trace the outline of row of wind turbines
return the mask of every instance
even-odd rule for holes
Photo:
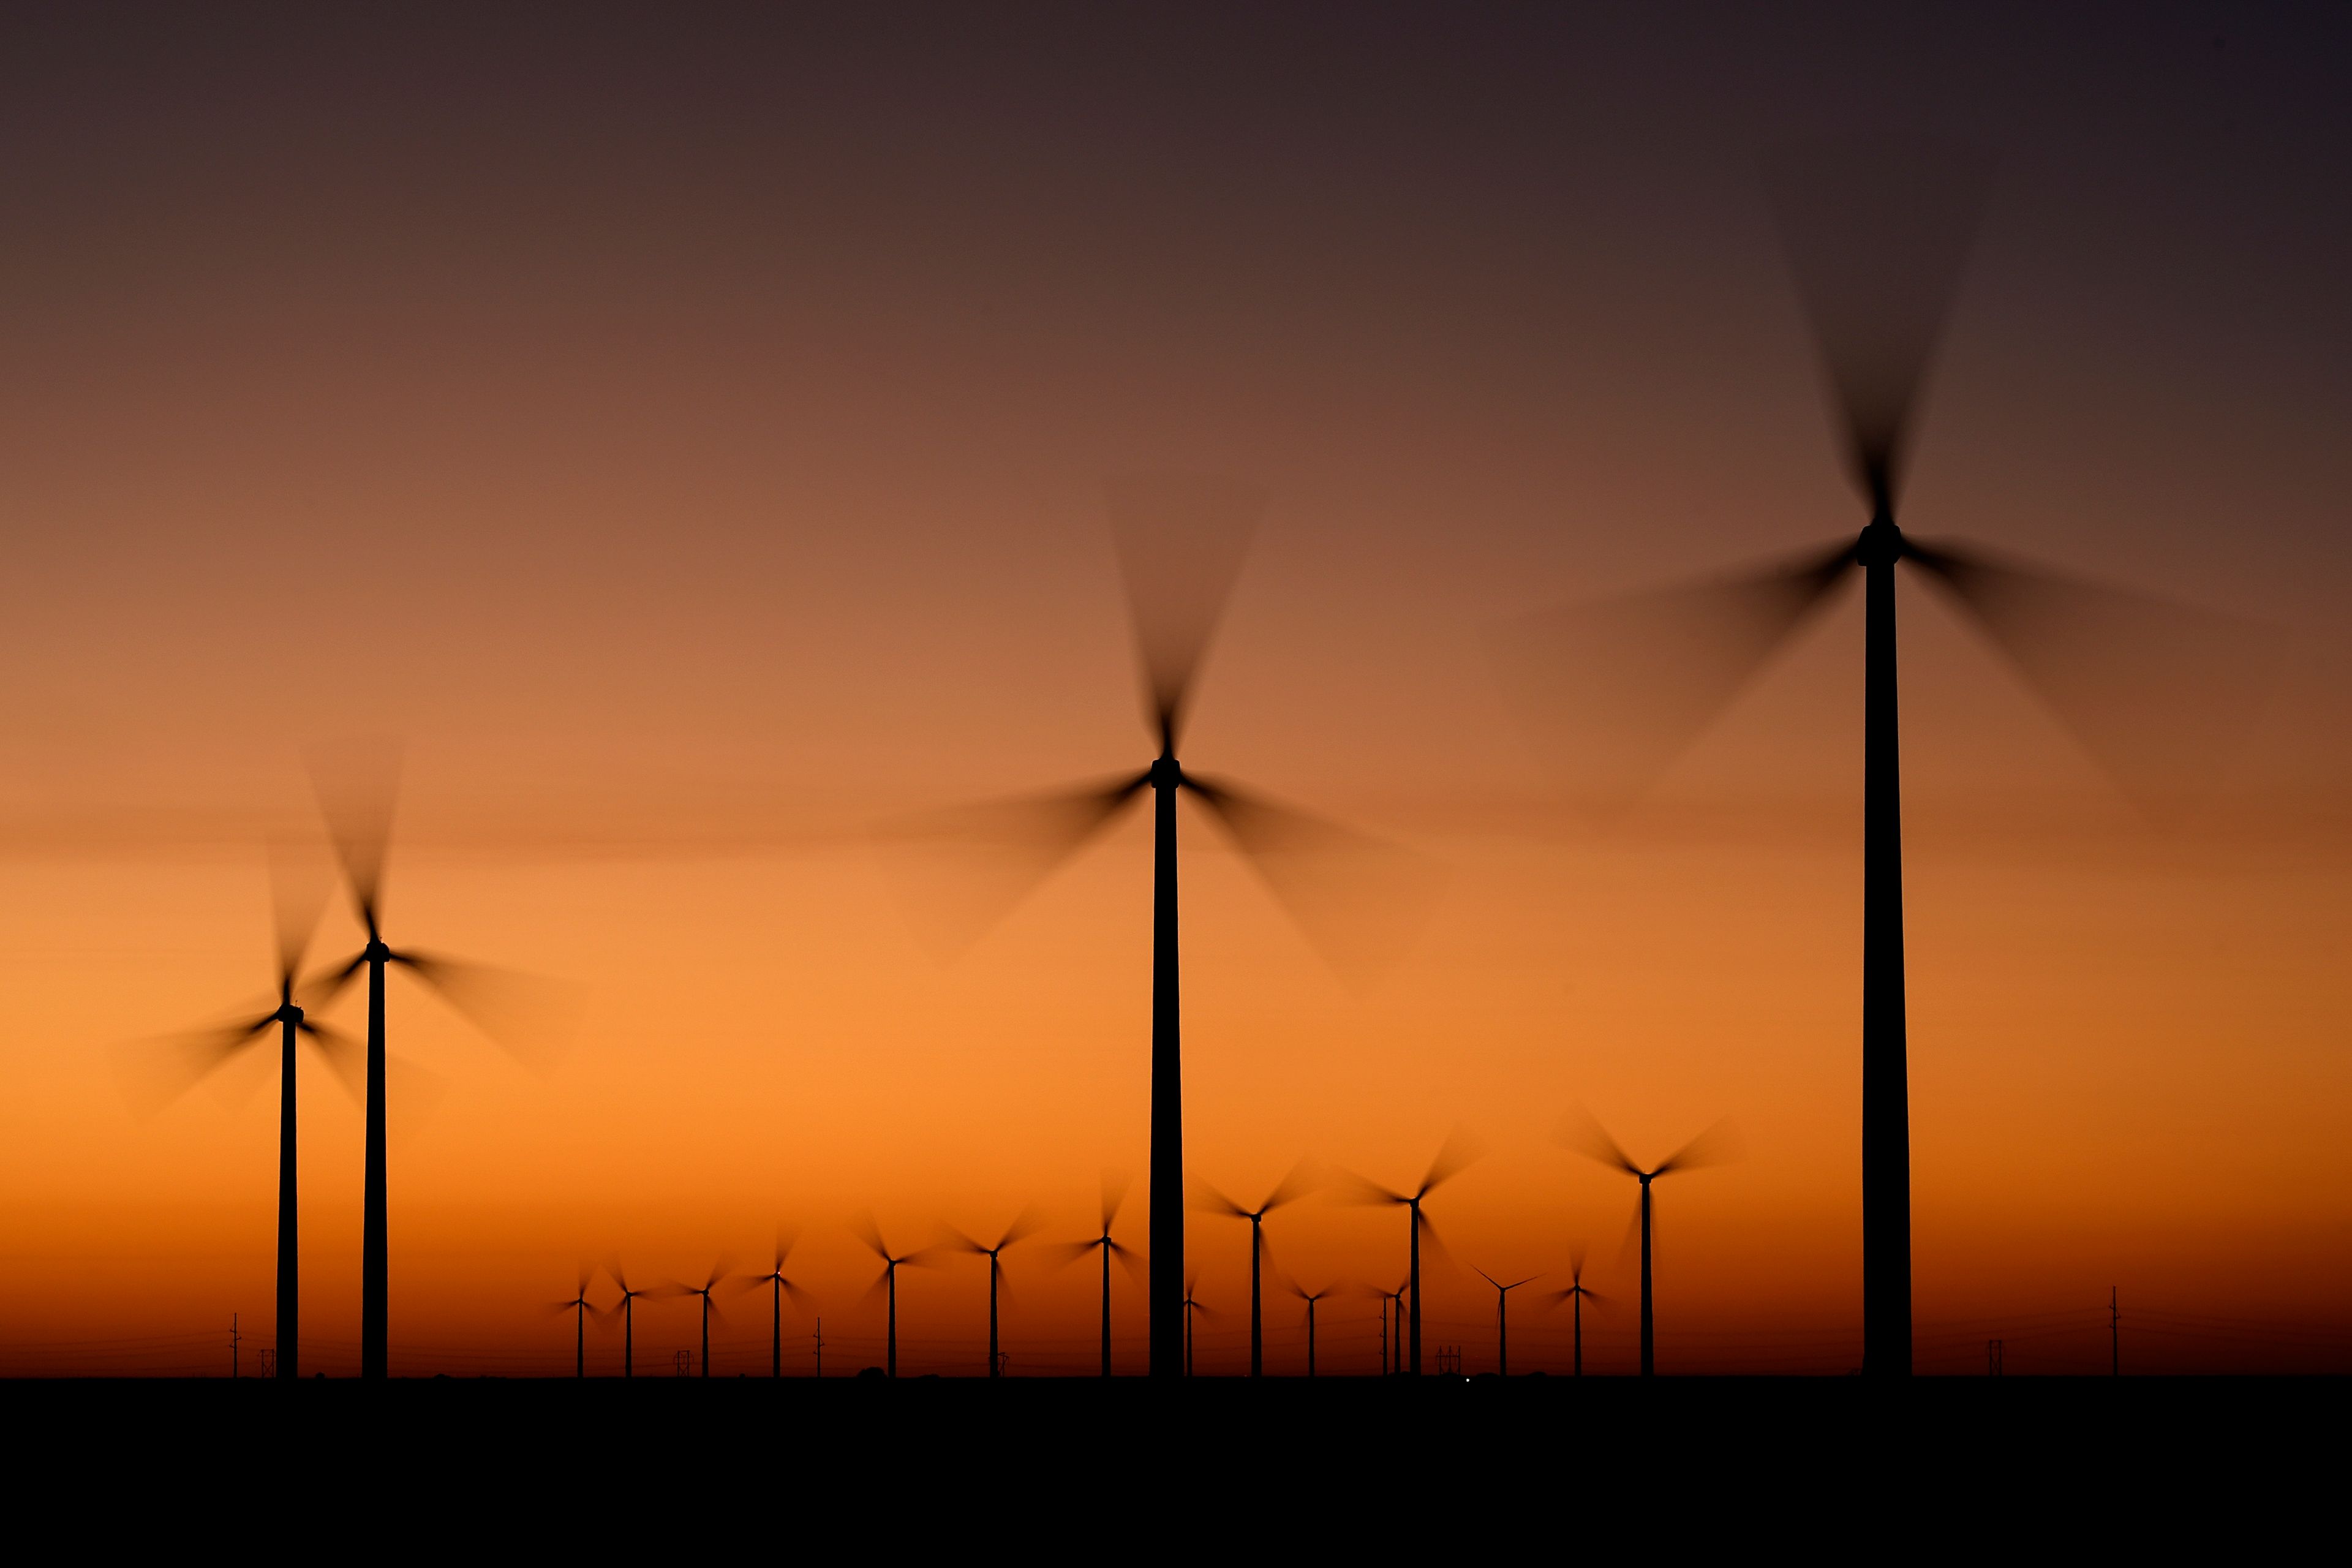
[[[1448,1141],[1410,1195],[1343,1172],[1329,1184],[1337,1201],[1405,1207],[1410,1215],[1406,1274],[1393,1290],[1370,1285],[1307,1287],[1286,1278],[1280,1286],[1304,1304],[1307,1377],[1317,1377],[1317,1306],[1344,1288],[1381,1301],[1381,1373],[1420,1375],[1423,1369],[1423,1249],[1436,1233],[1422,1205],[1436,1187],[1464,1168],[1475,1155],[1459,1134]],[[709,1331],[719,1292],[769,1291],[771,1310],[770,1375],[783,1376],[783,1311],[787,1298],[805,1309],[811,1300],[803,1284],[785,1272],[797,1237],[780,1231],[768,1269],[740,1273],[722,1258],[700,1285],[674,1280],[635,1289],[617,1258],[604,1266],[616,1295],[608,1306],[590,1300],[595,1274],[583,1265],[573,1296],[549,1308],[574,1318],[575,1377],[586,1377],[586,1324],[619,1324],[623,1338],[623,1377],[634,1378],[634,1305],[640,1298],[697,1300],[699,1310],[699,1375],[710,1375]],[[1003,1377],[1002,1307],[1007,1251],[1035,1237],[1042,1226],[1034,1208],[1019,1215],[992,1244],[948,1226],[940,1241],[905,1251],[894,1250],[870,1216],[860,1215],[851,1228],[881,1265],[866,1296],[885,1302],[885,1378],[898,1377],[898,1270],[937,1265],[947,1256],[966,1255],[988,1260],[987,1377]],[[1570,1146],[1636,1178],[1641,1187],[1636,1215],[1640,1248],[1640,1375],[1654,1376],[1652,1182],[1660,1176],[1710,1163],[1722,1153],[1719,1130],[1713,1130],[1646,1171],[1634,1163],[1598,1125],[1587,1119],[1565,1124]],[[1267,1216],[1323,1186],[1302,1162],[1255,1208],[1245,1208],[1206,1183],[1194,1184],[1194,1206],[1250,1225],[1249,1377],[1265,1376],[1265,1292],[1270,1256],[1263,1226]],[[1106,1178],[1098,1231],[1087,1238],[1046,1244],[1043,1253],[1057,1268],[1094,1259],[1100,1272],[1100,1377],[1113,1377],[1113,1260],[1141,1272],[1141,1256],[1113,1235],[1127,1186]],[[1545,1304],[1572,1308],[1572,1374],[1583,1373],[1582,1313],[1585,1303],[1605,1300],[1584,1284],[1584,1250],[1572,1248],[1569,1286],[1546,1293]],[[1498,1371],[1508,1376],[1508,1296],[1541,1276],[1505,1280],[1473,1266],[1496,1296]],[[1197,1272],[1185,1283],[1182,1376],[1194,1376],[1193,1323],[1211,1310],[1199,1300]],[[1391,1337],[1389,1309],[1397,1312]]]
[[[1964,150],[1888,142],[1792,153],[1766,170],[1799,293],[1815,330],[1865,523],[1858,535],[1786,562],[1657,593],[1549,611],[1509,625],[1495,639],[1501,679],[1575,801],[1609,810],[1633,801],[1856,572],[1864,579],[1864,637],[1861,1162],[1865,1374],[1903,1378],[1912,1370],[1908,1050],[1905,994],[1896,567],[1915,566],[1983,632],[2127,791],[2158,810],[2191,791],[2257,712],[2275,640],[2242,622],[2034,570],[1973,547],[1909,536],[1896,523],[1918,403],[1991,181],[1988,161]],[[1439,879],[1423,858],[1190,767],[1179,755],[1199,676],[1266,499],[1255,489],[1224,480],[1161,477],[1111,484],[1108,506],[1136,633],[1152,756],[1143,768],[1070,789],[891,823],[879,835],[898,847],[984,856],[991,876],[975,917],[996,918],[1149,794],[1154,831],[1148,1183],[1155,1198],[1184,1194],[1177,804],[1188,796],[1242,853],[1343,978],[1371,977],[1409,944]],[[488,1022],[500,986],[490,971],[388,944],[381,923],[390,773],[362,788],[320,789],[365,945],[309,981],[297,976],[310,925],[299,901],[280,899],[277,1006],[197,1041],[176,1077],[190,1080],[275,1029],[281,1049],[279,1300],[280,1342],[294,1346],[294,1060],[306,1039],[365,1094],[366,1131],[362,1317],[362,1375],[387,1375],[389,1250],[384,1152],[385,976],[399,968]],[[1152,1201],[1146,1252],[1151,1375],[1182,1376],[1192,1313],[1181,1202]],[[365,1048],[312,1016],[364,972],[369,1000]],[[1422,1204],[1440,1173],[1416,1192],[1385,1196],[1412,1213],[1411,1272],[1417,1276]],[[1612,1158],[1648,1188],[1674,1162],[1642,1171],[1620,1152]],[[1419,1297],[1413,1291],[1410,1371],[1420,1366]],[[872,1238],[890,1282],[906,1261]],[[1644,1288],[1643,1363],[1653,1359]],[[1257,1227],[1268,1210],[1231,1208]],[[1010,1234],[990,1253],[993,1280]]]

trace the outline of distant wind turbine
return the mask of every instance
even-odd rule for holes
[[[867,1293],[867,1300],[877,1290],[886,1293],[887,1305],[886,1352],[886,1376],[895,1379],[898,1374],[897,1333],[897,1272],[901,1266],[930,1267],[937,1248],[924,1247],[904,1255],[891,1254],[871,1215],[861,1215],[852,1223],[856,1235],[882,1260],[883,1269]]]
[[[628,1286],[623,1268],[616,1259],[607,1264],[607,1270],[614,1279],[621,1296],[613,1310],[620,1315],[624,1325],[624,1379],[634,1378],[633,1337],[633,1300],[648,1292],[633,1289]]]
[[[584,1379],[584,1325],[588,1314],[595,1310],[586,1298],[586,1291],[591,1281],[591,1274],[587,1266],[582,1265],[573,1299],[551,1305],[550,1310],[557,1315],[570,1310],[575,1317],[575,1378]]]
[[[1313,1191],[1311,1172],[1304,1160],[1288,1173],[1256,1209],[1245,1209],[1206,1183],[1198,1184],[1197,1200],[1200,1207],[1247,1221],[1251,1228],[1251,1305],[1250,1377],[1263,1377],[1262,1277],[1265,1250],[1262,1226],[1266,1214]]]
[[[1476,1159],[1478,1152],[1471,1141],[1457,1129],[1440,1148],[1420,1186],[1411,1195],[1395,1192],[1351,1173],[1346,1178],[1346,1201],[1374,1205],[1396,1205],[1410,1210],[1408,1284],[1412,1294],[1409,1342],[1409,1373],[1414,1376],[1421,1375],[1423,1310],[1422,1257],[1424,1237],[1433,1245],[1439,1245],[1434,1227],[1423,1211],[1423,1201],[1436,1188]]]
[[[1991,160],[1972,149],[1884,138],[1803,149],[1772,162],[1767,177],[1798,292],[1811,321],[1839,417],[1849,477],[1870,513],[1860,535],[1833,548],[1704,583],[1537,615],[1505,634],[1501,654],[1507,682],[1539,740],[1592,804],[1620,808],[1643,792],[1857,569],[1864,584],[1862,1196],[1864,1373],[1906,1377],[1912,1368],[1909,1133],[1895,568],[1917,566],[2011,661],[2094,758],[2144,804],[2161,809],[2202,794],[2239,752],[2279,664],[2279,640],[2252,624],[2038,570],[1969,545],[1909,537],[1895,523],[1914,419],[1991,184]]]
[[[1310,1292],[1294,1281],[1289,1283],[1288,1289],[1306,1304],[1307,1374],[1309,1379],[1317,1377],[1317,1303],[1330,1294],[1329,1288]]]
[[[709,1377],[709,1328],[712,1316],[719,1315],[714,1297],[715,1289],[728,1278],[730,1265],[723,1259],[715,1265],[704,1285],[699,1287],[676,1282],[659,1287],[656,1294],[674,1298],[697,1297],[700,1301],[700,1377]]]
[[[785,1295],[790,1294],[798,1304],[805,1301],[806,1294],[800,1286],[784,1275],[783,1266],[797,1240],[793,1234],[779,1231],[771,1270],[763,1275],[751,1277],[741,1281],[746,1289],[756,1289],[762,1284],[772,1288],[772,1378],[781,1378],[781,1304]]]
[[[988,1377],[993,1379],[1002,1376],[999,1331],[1000,1313],[1000,1291],[1004,1280],[1001,1253],[1034,1232],[1039,1223],[1033,1210],[1024,1210],[1006,1229],[994,1246],[986,1246],[950,1227],[950,1233],[959,1249],[986,1258],[989,1263],[989,1312]]]
[[[890,836],[981,841],[1006,853],[1005,871],[990,903],[1000,913],[1099,833],[1148,789],[1155,801],[1148,1300],[1151,1375],[1168,1379],[1182,1373],[1185,1262],[1176,798],[1181,790],[1198,798],[1332,966],[1361,982],[1402,954],[1432,900],[1436,878],[1419,858],[1181,766],[1177,754],[1193,686],[1265,504],[1261,492],[1225,481],[1192,476],[1119,480],[1109,488],[1109,508],[1142,665],[1147,722],[1159,752],[1147,770],[1077,789],[929,816]]]
[[[1640,1184],[1638,1219],[1640,1230],[1640,1374],[1645,1378],[1654,1374],[1653,1295],[1653,1181],[1670,1173],[1718,1163],[1728,1156],[1727,1129],[1719,1122],[1653,1167],[1644,1170],[1631,1160],[1596,1121],[1574,1118],[1563,1127],[1562,1141],[1585,1156],[1634,1176]]]
[[[1100,1349],[1100,1375],[1106,1379],[1113,1375],[1110,1264],[1114,1255],[1132,1273],[1139,1269],[1136,1252],[1112,1237],[1112,1226],[1128,1188],[1126,1179],[1105,1175],[1102,1190],[1100,1228],[1096,1237],[1085,1241],[1059,1244],[1053,1249],[1064,1267],[1099,1251],[1101,1272]]]
[[[1475,1270],[1497,1289],[1498,1339],[1498,1374],[1507,1378],[1507,1293],[1540,1276],[1528,1277],[1505,1284],[1481,1269]]]
[[[1183,1375],[1187,1378],[1193,1376],[1193,1320],[1195,1316],[1213,1318],[1218,1314],[1197,1300],[1197,1272],[1186,1280],[1183,1297],[1180,1305],[1183,1313]]]
[[[1581,1273],[1584,1263],[1583,1251],[1580,1246],[1571,1254],[1571,1286],[1549,1295],[1547,1299],[1553,1306],[1564,1301],[1572,1303],[1573,1329],[1573,1375],[1580,1377],[1582,1373],[1581,1339],[1581,1312],[1584,1302],[1590,1300],[1598,1303],[1606,1299],[1581,1285]]]

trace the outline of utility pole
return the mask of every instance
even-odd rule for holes
[[[2003,1374],[2003,1360],[2004,1342],[1999,1338],[1987,1340],[1988,1376],[1999,1377]]]
[[[814,1342],[815,1375],[821,1379],[823,1374],[823,1350],[822,1320],[820,1316],[815,1321],[815,1327],[813,1337]]]
[[[2111,1377],[2120,1377],[2119,1337],[2119,1311],[2116,1288],[2111,1285],[2110,1298],[2111,1334]]]
[[[232,1312],[232,1379],[236,1380],[239,1375],[239,1344],[238,1314]]]

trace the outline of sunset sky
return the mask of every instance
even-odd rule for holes
[[[1858,1363],[1862,604],[1851,588],[1625,817],[1599,823],[1562,805],[1496,690],[1489,647],[1514,616],[1850,537],[1861,525],[1759,174],[1759,152],[1803,137],[1927,132],[1993,149],[2000,175],[1918,430],[1904,524],[2267,624],[2292,652],[2218,799],[2152,826],[1943,601],[1906,583],[1902,637],[1916,1301],[1921,1369],[2101,1369],[2112,1285],[2131,1366],[2352,1369],[2352,14],[2233,6],[615,7],[530,9],[52,9],[0,28],[0,1372],[226,1370],[228,1320],[268,1341],[278,1157],[269,1047],[152,1118],[123,1093],[120,1047],[268,1005],[271,836],[322,839],[305,748],[357,733],[405,744],[386,934],[560,982],[578,1022],[560,1061],[529,1070],[396,976],[391,1197],[393,1370],[569,1372],[574,1269],[615,1257],[641,1281],[759,1261],[788,1224],[835,1373],[881,1359],[859,1211],[905,1246],[1042,1211],[1052,1240],[1087,1234],[1106,1168],[1138,1178],[1119,1234],[1141,1247],[1149,1058],[1150,831],[1130,817],[952,962],[924,941],[923,889],[869,833],[903,814],[1099,777],[1150,761],[1103,479],[1143,467],[1238,475],[1272,501],[1200,689],[1186,757],[1426,856],[1444,885],[1418,945],[1370,991],[1342,984],[1197,814],[1183,858],[1188,1167],[1251,1202],[1302,1157],[1403,1186],[1458,1126],[1488,1152],[1430,1203],[1454,1259],[1430,1275],[1431,1340],[1492,1364],[1493,1274],[1544,1278],[1513,1298],[1513,1367],[1567,1367],[1567,1318],[1539,1301],[1588,1247],[1590,1359],[1631,1368],[1633,1186],[1553,1140],[1580,1107],[1645,1160],[1728,1117],[1741,1158],[1658,1184],[1662,1370],[1844,1372]],[[310,1059],[302,1065],[305,1360],[336,1375],[357,1368],[361,1110]],[[1403,1219],[1315,1196],[1267,1221],[1277,1264],[1308,1287],[1398,1283]],[[1096,1278],[1012,1250],[1011,1370],[1088,1369]],[[986,1266],[960,1257],[901,1279],[905,1370],[982,1371]],[[1245,1364],[1247,1227],[1201,1214],[1202,1370]],[[1322,1312],[1324,1371],[1374,1369],[1378,1304],[1342,1292]],[[728,1301],[715,1369],[766,1370],[767,1305]],[[694,1342],[691,1303],[639,1304],[639,1373]],[[1269,1366],[1303,1370],[1297,1301],[1269,1297]],[[1143,1365],[1141,1288],[1118,1278],[1121,1364]],[[340,963],[360,938],[338,903],[312,953]],[[591,1369],[618,1371],[618,1335],[591,1330]],[[787,1367],[808,1370],[809,1315],[793,1314]]]

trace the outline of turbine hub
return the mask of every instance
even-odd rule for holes
[[[1888,513],[1882,511],[1863,531],[1857,542],[1855,559],[1864,566],[1891,565],[1906,553],[1906,544],[1901,531]]]
[[[1171,753],[1164,752],[1151,765],[1149,776],[1150,785],[1156,792],[1178,788],[1183,782],[1181,766]]]

